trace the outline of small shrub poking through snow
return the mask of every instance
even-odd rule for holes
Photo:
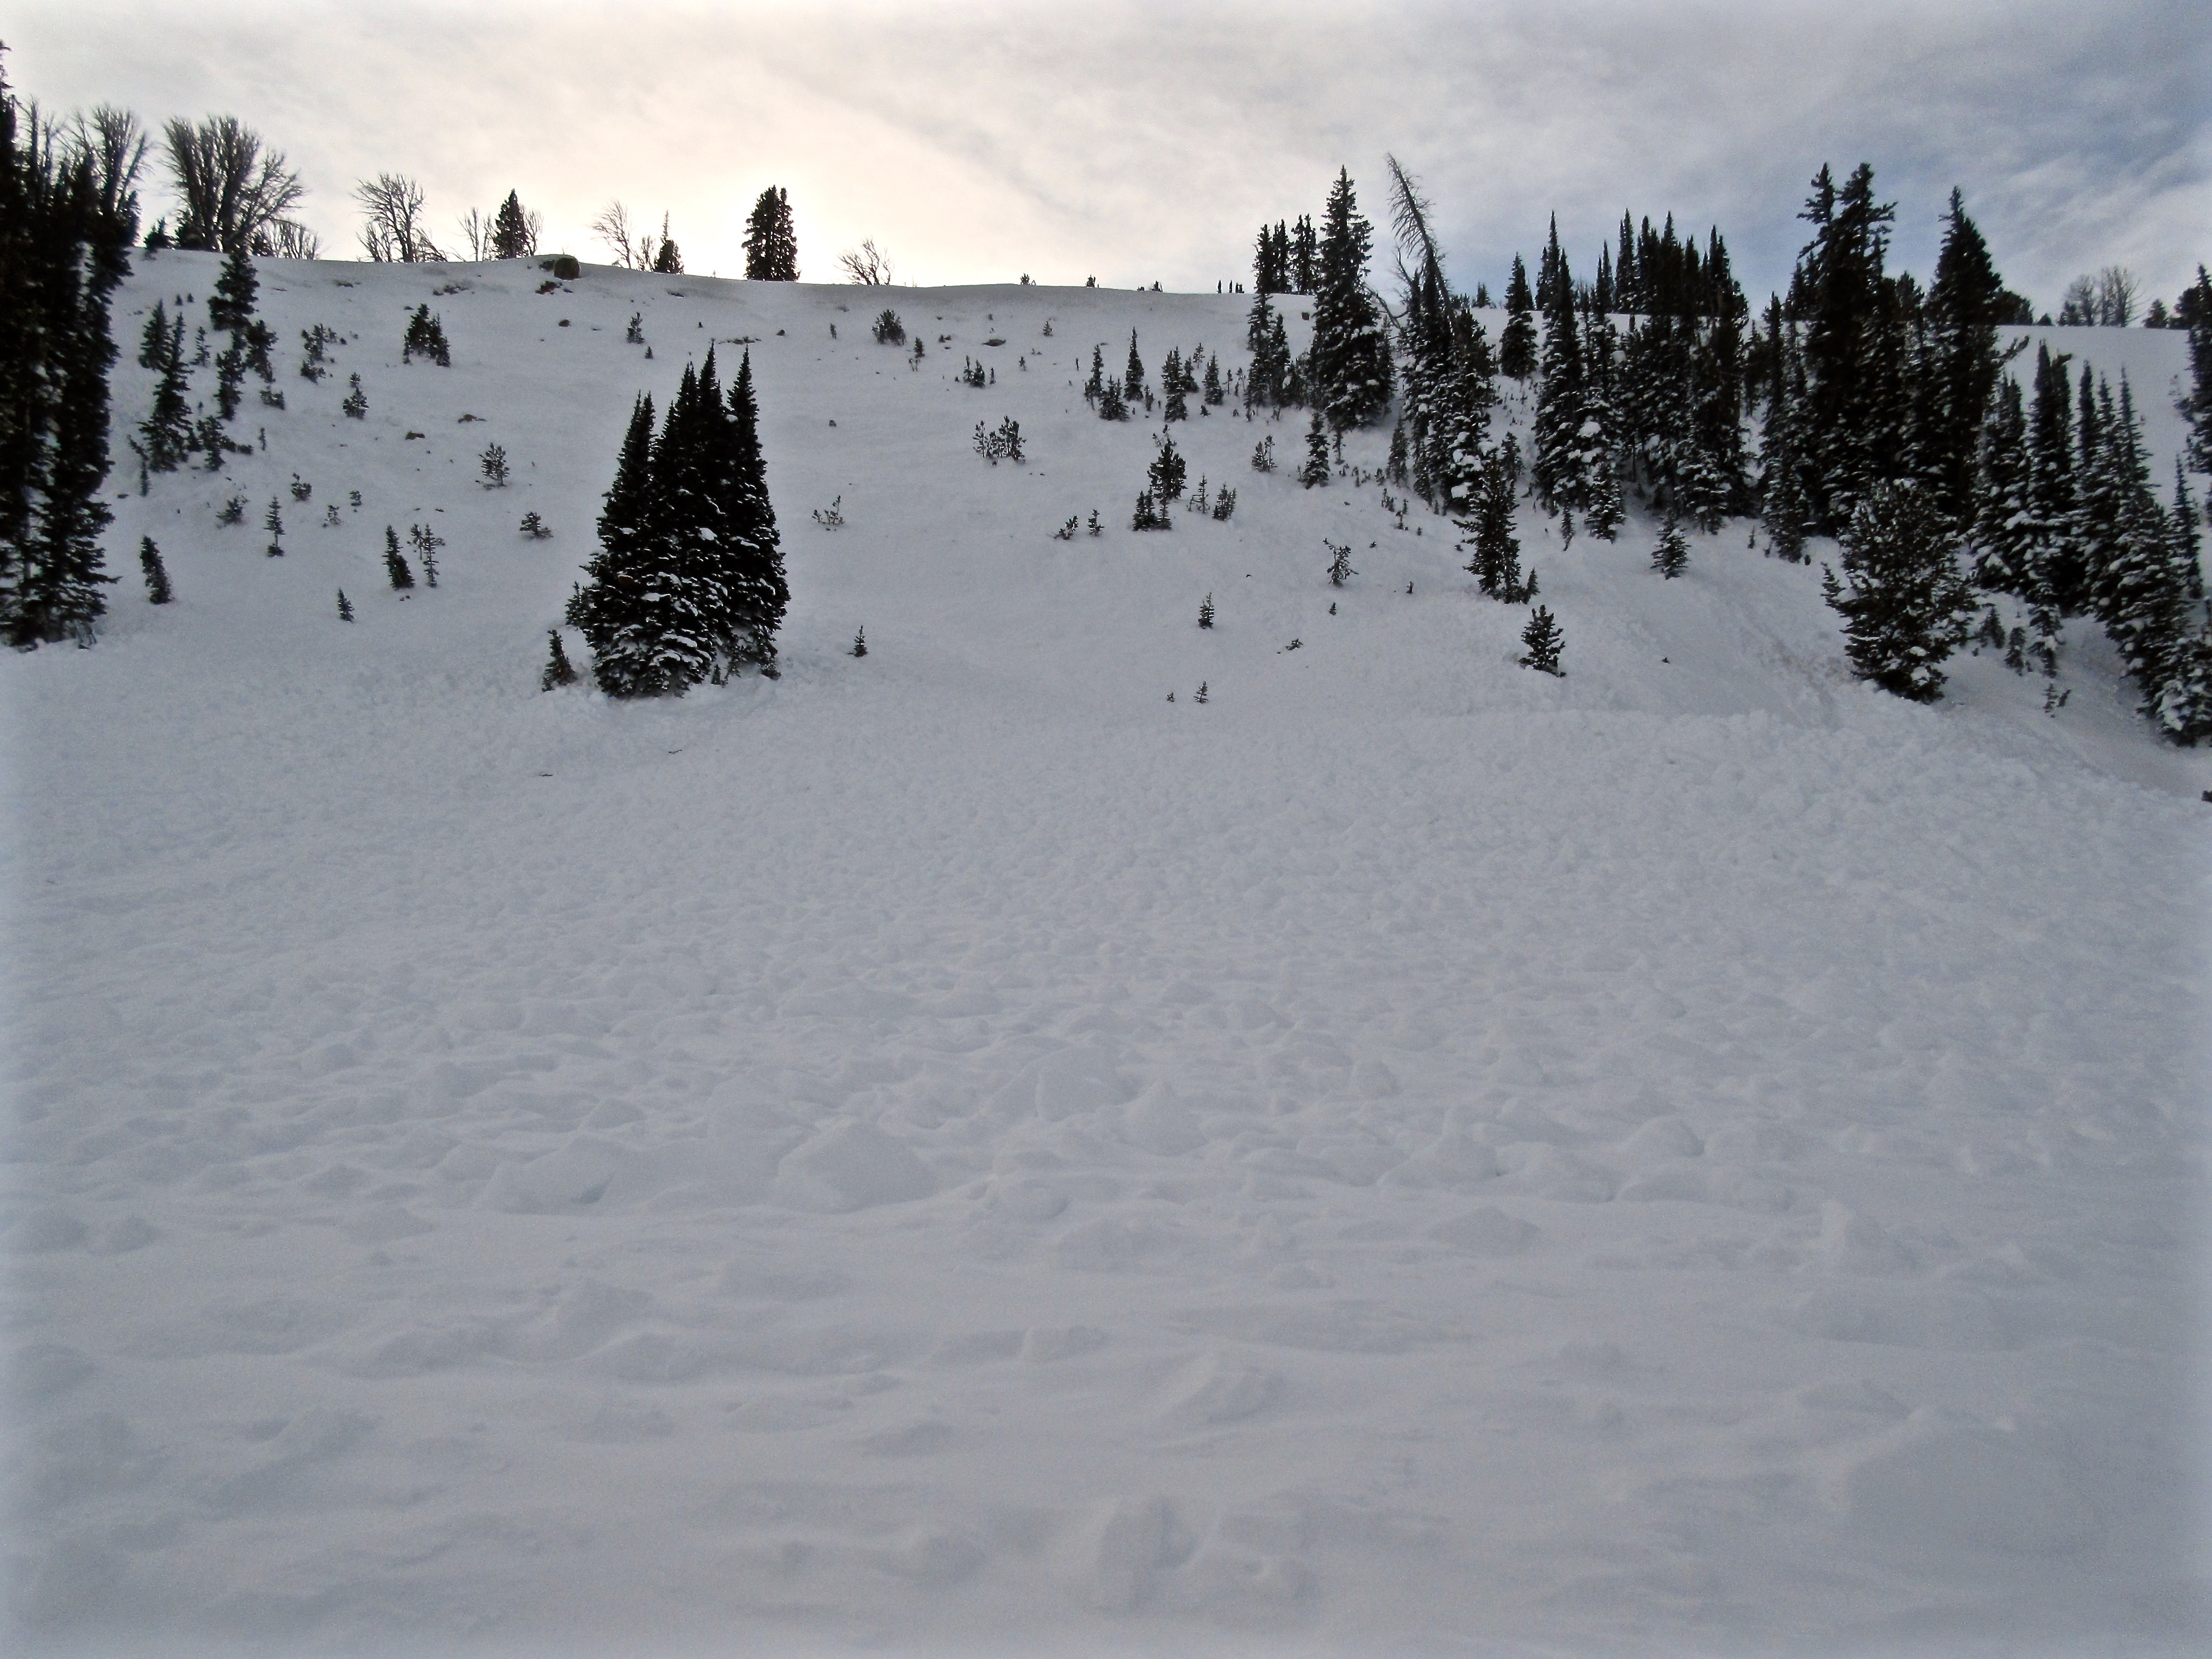
[[[480,470],[485,489],[507,488],[510,475],[510,466],[502,446],[493,441],[479,455]]]
[[[865,637],[865,629],[864,626],[858,629],[849,653],[855,659],[864,658],[869,653]]]
[[[549,657],[541,676],[541,692],[574,684],[579,676],[567,657],[558,629],[549,629]]]
[[[878,344],[904,344],[907,338],[905,327],[895,310],[886,307],[879,314],[872,326],[872,333]]]
[[[384,561],[390,586],[393,590],[409,590],[415,586],[414,575],[399,548],[396,531],[392,526],[386,526]]]
[[[165,605],[173,601],[173,590],[157,545],[150,537],[141,538],[140,562],[146,585],[149,603],[155,605]]]
[[[827,509],[814,509],[812,514],[814,520],[824,529],[834,531],[843,527],[845,520],[842,513],[842,495],[838,495]]]
[[[538,514],[534,510],[524,514],[519,527],[520,533],[532,540],[549,538],[553,533],[543,522]]]

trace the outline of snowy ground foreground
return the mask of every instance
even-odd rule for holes
[[[2062,714],[1990,659],[1962,659],[1942,707],[1915,708],[1850,682],[1812,569],[1697,538],[1686,580],[1650,572],[1650,524],[1563,552],[1528,514],[1523,540],[1567,637],[1562,682],[1516,666],[1523,611],[1474,596],[1442,520],[1395,531],[1370,487],[1297,488],[1304,425],[1206,416],[1176,430],[1192,471],[1240,492],[1235,520],[1129,533],[1151,438],[1091,419],[1075,390],[1092,346],[1242,349],[1243,299],[1010,288],[863,292],[592,271],[542,297],[535,270],[265,264],[264,303],[287,347],[265,453],[116,501],[114,616],[100,645],[0,662],[8,719],[8,1641],[19,1652],[1382,1652],[2183,1650],[2205,1638],[2195,1241],[2203,1176],[2206,757],[2160,749],[2094,642],[2075,648]],[[750,334],[793,592],[783,674],[639,707],[535,684],[638,388],[665,398],[688,355]],[[143,413],[141,308],[212,283],[210,258],[145,262],[118,306],[118,422]],[[2168,465],[2181,336],[2060,331],[2132,378]],[[382,581],[383,526],[443,534],[441,585],[401,600]],[[451,369],[396,361],[405,313],[428,297],[454,343]],[[865,330],[886,300],[930,343],[919,372]],[[295,472],[313,487],[271,561],[258,520]],[[347,333],[322,386],[292,378],[300,330]],[[988,467],[969,435],[1018,417],[1030,463]],[[150,532],[180,597],[151,609],[131,567]],[[1359,576],[1333,592],[1322,537],[1351,541]],[[515,483],[478,489],[475,455],[498,440]],[[1272,431],[1285,471],[1262,478],[1247,457]],[[997,370],[983,392],[953,382],[964,353]],[[1097,507],[1104,537],[1048,538]],[[353,370],[371,413],[338,417]]]

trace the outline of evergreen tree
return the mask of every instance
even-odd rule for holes
[[[775,639],[789,605],[789,592],[759,439],[757,405],[748,350],[727,395],[726,466],[724,475],[731,562],[726,581],[732,605],[723,642],[733,662],[761,665],[764,672],[774,673],[776,652]]]
[[[412,572],[400,550],[395,528],[387,525],[384,560],[390,586],[394,590],[410,590],[416,583]]]
[[[517,192],[512,190],[495,213],[491,233],[490,251],[495,260],[509,260],[530,257],[537,252],[537,232],[531,218],[520,204]]]
[[[1123,396],[1121,381],[1109,379],[1103,383],[1098,406],[1099,417],[1103,420],[1120,422],[1129,419],[1128,406]]]
[[[1554,303],[1547,312],[1542,354],[1542,372],[1533,437],[1532,477],[1547,508],[1567,514],[1586,506],[1590,492],[1585,425],[1589,414],[1583,362],[1566,258],[1555,242],[1546,253],[1546,264],[1559,274],[1551,285]]]
[[[241,337],[255,317],[258,300],[258,274],[246,248],[238,246],[227,253],[223,265],[211,294],[208,307],[210,328]]]
[[[1536,606],[1521,637],[1527,653],[1521,660],[1523,665],[1557,677],[1563,677],[1560,659],[1564,642],[1562,631],[1547,607]]]
[[[2031,471],[2024,400],[2019,382],[2007,376],[2002,383],[1982,438],[1978,508],[1970,538],[1974,582],[1985,590],[2027,596],[2039,578],[2037,545],[2032,529]]]
[[[2035,570],[2063,615],[2081,614],[2087,595],[2087,568],[2078,537],[2077,496],[2071,405],[2072,386],[2064,354],[2053,358],[2047,347],[2039,343],[2030,413],[2029,434],[2031,515],[2025,529],[2033,545]]]
[[[278,500],[273,495],[264,518],[264,528],[271,538],[264,550],[270,557],[283,557],[284,551],[281,544],[283,524]]]
[[[1373,424],[1390,404],[1393,377],[1389,340],[1364,275],[1371,244],[1371,227],[1358,213],[1349,172],[1342,168],[1328,199],[1319,249],[1318,287],[1314,310],[1314,337],[1307,358],[1306,380],[1310,397],[1336,431]]]
[[[355,620],[353,607],[342,588],[337,591],[337,614],[341,621],[349,623]]]
[[[1184,491],[1187,477],[1187,460],[1176,448],[1172,437],[1164,434],[1160,440],[1155,459],[1149,465],[1147,476],[1157,498],[1163,506],[1180,499]]]
[[[1941,696],[1945,678],[1940,665],[1969,637],[1975,607],[1971,591],[1957,571],[1948,519],[1927,491],[1909,482],[1876,483],[1861,501],[1842,541],[1843,581],[1824,568],[1823,595],[1844,617],[1847,653],[1856,675],[1911,701],[1933,702]]]
[[[425,302],[410,317],[403,338],[403,363],[409,362],[414,355],[425,355],[440,366],[450,366],[449,350],[440,318],[433,316]]]
[[[558,629],[549,629],[549,659],[541,676],[541,692],[576,683],[578,675],[567,656]]]
[[[1226,394],[1219,371],[1218,353],[1207,357],[1201,393],[1203,404],[1206,406],[1219,406],[1225,403]]]
[[[1813,181],[1814,192],[1801,216],[1815,228],[1792,278],[1791,310],[1807,322],[1802,346],[1807,380],[1799,426],[1800,460],[1814,531],[1832,535],[1851,520],[1858,500],[1878,477],[1890,476],[1879,464],[1884,451],[1897,447],[1899,415],[1885,394],[1879,367],[1887,232],[1895,208],[1874,198],[1871,167],[1863,162],[1840,187],[1825,165]]]
[[[1328,435],[1324,427],[1321,410],[1317,407],[1313,412],[1307,440],[1307,458],[1298,474],[1299,483],[1308,489],[1327,484],[1331,476]]]
[[[749,216],[743,244],[746,250],[746,277],[754,280],[792,282],[799,281],[795,234],[787,191],[772,185],[763,191]]]
[[[1094,345],[1093,358],[1090,375],[1083,388],[1083,395],[1086,402],[1095,406],[1103,395],[1105,386],[1103,361],[1103,345]]]
[[[1315,294],[1320,268],[1316,255],[1316,231],[1310,216],[1300,216],[1294,227],[1287,246],[1288,272],[1293,290],[1301,295]]]
[[[163,302],[159,299],[143,329],[137,360],[140,367],[158,372],[164,368],[170,343],[170,326]]]
[[[1973,519],[1977,451],[2002,365],[1996,327],[2005,291],[1978,229],[1964,211],[1962,194],[1954,187],[1945,217],[1946,228],[1926,306],[1930,360],[1929,410],[1917,439],[1922,475],[1934,489],[1937,503],[1954,522],[1964,525]]]
[[[1680,575],[1686,568],[1688,558],[1687,542],[1674,514],[1669,511],[1664,521],[1661,536],[1655,550],[1651,567],[1670,580]]]
[[[32,110],[21,109],[0,74],[0,641],[21,648],[71,637],[88,644],[106,607],[104,562],[99,540],[111,516],[100,495],[108,469],[108,371],[116,353],[109,334],[109,297],[128,268],[124,210],[135,216],[135,202],[104,198],[88,147],[65,142]]]
[[[140,562],[146,586],[149,602],[155,605],[165,605],[173,601],[173,589],[157,546],[149,537],[143,537],[140,552]]]
[[[149,414],[138,428],[138,450],[148,469],[157,473],[175,471],[195,447],[186,374],[182,350],[183,316],[173,321],[171,333],[156,364],[161,374]]]
[[[1163,367],[1163,389],[1164,395],[1164,420],[1170,422],[1188,419],[1188,402],[1182,385],[1184,371],[1179,349],[1171,347]]]
[[[1201,629],[1211,630],[1214,625],[1215,613],[1210,591],[1203,599],[1198,613],[1197,625]]]
[[[1145,368],[1139,354],[1137,332],[1133,329],[1127,361],[1121,385],[1122,395],[1130,403],[1141,402],[1145,394]]]
[[[2187,443],[2191,469],[2212,474],[2212,278],[2200,264],[2196,282],[2178,309],[2186,311],[2191,374],[2191,389],[2182,410],[2191,431]]]
[[[1478,577],[1480,591],[1494,598],[1510,599],[1519,592],[1521,582],[1517,538],[1515,533],[1516,470],[1509,453],[1516,445],[1510,434],[1502,446],[1487,459],[1481,473],[1479,494],[1472,517],[1455,520],[1459,528],[1474,538],[1473,556],[1466,568]]]
[[[1500,338],[1498,371],[1510,379],[1525,382],[1536,368],[1537,336],[1533,318],[1534,304],[1523,261],[1516,252],[1506,294],[1507,322]]]

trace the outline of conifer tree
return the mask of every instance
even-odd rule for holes
[[[2046,345],[2039,345],[2028,429],[2031,515],[2026,530],[2033,544],[2035,569],[2063,615],[2080,614],[2087,597],[2087,564],[2078,539],[2077,495],[2071,403],[2072,386],[2064,354],[2053,358]]]
[[[173,592],[170,581],[157,546],[150,537],[142,537],[140,563],[146,586],[149,602],[155,605],[165,605],[173,601]]]
[[[548,629],[549,647],[548,660],[541,675],[540,691],[549,691],[576,682],[578,675],[567,656],[558,629]]]
[[[1219,371],[1218,353],[1208,356],[1202,386],[1201,394],[1203,404],[1207,406],[1219,406],[1225,403],[1226,394]]]
[[[795,282],[799,280],[795,233],[787,191],[780,186],[764,188],[749,216],[743,244],[746,250],[746,278],[755,280]]]
[[[1459,528],[1474,538],[1473,555],[1466,568],[1478,578],[1480,591],[1493,597],[1510,599],[1520,588],[1519,547],[1515,532],[1516,468],[1511,454],[1516,442],[1510,434],[1485,461],[1472,516],[1455,520]]]
[[[517,192],[512,190],[495,212],[491,232],[490,253],[495,260],[510,260],[530,257],[537,252],[537,230],[530,215],[522,207]]]
[[[1899,447],[1899,410],[1885,397],[1880,366],[1885,281],[1883,269],[1894,206],[1875,200],[1871,167],[1863,162],[1840,187],[1825,165],[1815,177],[1802,218],[1814,226],[1814,235],[1802,253],[1792,283],[1791,309],[1807,320],[1802,345],[1807,384],[1799,428],[1802,465],[1814,531],[1833,534],[1850,521],[1857,501],[1879,476],[1888,476],[1881,463],[1884,453]]]
[[[208,305],[209,327],[241,337],[255,317],[258,300],[258,274],[247,250],[241,245],[228,252]]]
[[[1560,273],[1552,285],[1555,302],[1547,313],[1542,356],[1542,372],[1533,438],[1531,476],[1547,509],[1567,514],[1585,507],[1590,494],[1585,426],[1589,415],[1584,367],[1566,258],[1555,244],[1547,250],[1546,264]]]
[[[1687,543],[1674,514],[1670,511],[1666,516],[1652,561],[1652,568],[1668,580],[1680,576],[1686,568],[1688,558]]]
[[[1536,368],[1537,336],[1533,316],[1534,308],[1525,267],[1520,254],[1516,254],[1506,295],[1507,322],[1500,338],[1498,372],[1516,381],[1526,381]]]
[[[1182,386],[1183,367],[1178,349],[1171,347],[1163,367],[1163,391],[1164,394],[1164,420],[1170,422],[1188,419],[1188,402]]]
[[[1314,309],[1314,333],[1305,374],[1309,396],[1335,431],[1372,424],[1389,405],[1394,388],[1389,339],[1364,276],[1372,239],[1371,226],[1358,212],[1349,171],[1342,168],[1327,201],[1319,247],[1318,285]]]
[[[1948,520],[1926,491],[1911,482],[1885,482],[1874,485],[1859,504],[1842,542],[1843,580],[1824,568],[1823,595],[1844,619],[1847,654],[1856,675],[1910,701],[1931,702],[1940,698],[1945,678],[1941,664],[1969,637],[1975,605],[1971,591],[1956,569]]]
[[[284,550],[281,544],[283,524],[278,500],[272,495],[264,519],[264,528],[271,538],[264,550],[265,554],[271,558],[283,556]]]
[[[170,339],[170,326],[163,301],[158,299],[143,329],[137,360],[141,368],[158,372],[165,366]]]
[[[1149,465],[1147,475],[1154,494],[1163,507],[1181,498],[1184,491],[1187,475],[1187,460],[1176,448],[1172,437],[1163,433],[1154,460]]]
[[[1298,474],[1299,483],[1308,489],[1327,484],[1331,476],[1328,437],[1320,408],[1315,408],[1307,437],[1307,458]]]
[[[149,471],[161,473],[176,470],[194,447],[194,437],[182,348],[183,316],[177,316],[157,363],[160,374],[150,411],[139,428],[139,451]]]
[[[341,621],[349,623],[355,620],[353,606],[342,588],[337,591],[337,614]]]
[[[1103,360],[1103,345],[1095,345],[1090,376],[1083,387],[1083,394],[1087,403],[1096,405],[1103,394],[1105,384]]]
[[[789,592],[760,443],[758,410],[748,349],[728,392],[725,468],[721,477],[730,534],[725,546],[730,558],[724,584],[731,608],[721,641],[732,663],[755,664],[773,676],[776,655],[776,637],[789,605]]]
[[[2188,453],[2191,469],[2212,474],[2212,277],[2200,264],[2195,284],[2183,300],[2186,312],[2192,382],[2182,411],[2190,426]]]
[[[1288,272],[1292,289],[1300,295],[1316,294],[1320,274],[1320,264],[1316,256],[1316,231],[1310,216],[1299,216],[1291,231],[1288,246]]]
[[[1970,537],[1974,581],[1984,589],[2027,597],[2039,579],[2037,544],[2032,530],[2031,474],[2024,399],[2018,381],[2007,376],[2000,386],[1982,439],[1977,511]]]
[[[1214,625],[1215,613],[1210,591],[1203,599],[1198,613],[1197,624],[1200,629],[1211,630]]]
[[[1140,402],[1145,395],[1145,375],[1144,366],[1139,355],[1137,333],[1133,328],[1127,361],[1121,385],[1122,396],[1131,403]]]
[[[1962,193],[1955,187],[1951,193],[1943,240],[1926,304],[1931,385],[1917,441],[1920,473],[1934,489],[1937,503],[1955,523],[1964,525],[1973,519],[1977,447],[1996,388],[2001,361],[1996,325],[2005,291],[1979,231],[1964,210]]]
[[[1521,660],[1523,665],[1557,677],[1563,677],[1560,659],[1563,648],[1563,633],[1547,606],[1536,606],[1521,636],[1527,653]]]
[[[384,561],[390,586],[395,591],[411,589],[415,584],[413,574],[399,548],[395,527],[388,525],[386,528]]]
[[[1099,417],[1103,420],[1120,422],[1129,419],[1128,408],[1122,393],[1121,382],[1109,378],[1103,384],[1099,401]]]

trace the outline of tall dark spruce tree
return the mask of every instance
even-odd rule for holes
[[[19,106],[0,71],[0,640],[20,648],[70,638],[88,644],[106,605],[106,575],[100,538],[111,517],[100,495],[108,471],[108,371],[115,354],[108,328],[109,299],[127,270],[131,228],[123,213],[103,204],[94,157]]]
[[[1543,259],[1544,269],[1554,274],[1547,287],[1553,302],[1546,309],[1540,386],[1532,445],[1531,477],[1547,510],[1568,514],[1585,507],[1591,492],[1583,439],[1589,414],[1583,359],[1566,257],[1558,245],[1555,225]]]
[[[1791,284],[1790,312],[1804,323],[1802,347],[1806,386],[1799,411],[1800,469],[1808,503],[1808,528],[1820,534],[1839,534],[1872,483],[1883,476],[1881,453],[1890,447],[1897,412],[1888,405],[1881,368],[1885,260],[1894,206],[1875,200],[1871,167],[1863,162],[1840,187],[1825,165],[1813,181],[1813,192],[1801,216],[1814,226],[1814,236],[1802,252]]]
[[[799,281],[796,237],[787,190],[771,185],[763,191],[749,216],[743,244],[746,251],[746,278],[753,280],[793,282]]]
[[[1946,229],[1925,306],[1927,347],[1926,381],[1916,447],[1920,476],[1953,523],[1966,526],[1975,518],[1976,469],[1979,443],[2002,364],[1996,328],[2006,292],[1978,229],[1965,212],[1961,192],[1954,188],[1945,218]]]
[[[1389,406],[1394,388],[1390,341],[1364,275],[1372,239],[1371,227],[1358,210],[1354,189],[1346,170],[1341,169],[1326,204],[1320,238],[1313,336],[1304,376],[1310,400],[1336,431],[1373,424]]]
[[[773,674],[776,637],[788,600],[775,517],[766,488],[748,352],[726,401],[711,350],[701,369],[687,368],[655,438],[651,399],[641,396],[635,407],[599,526],[601,547],[570,605],[567,618],[593,648],[595,679],[611,696],[678,695],[703,679],[719,682],[739,665],[757,665]]]
[[[536,252],[536,233],[516,191],[512,191],[496,210],[493,222],[490,251],[495,259],[506,260],[525,258]]]
[[[1505,297],[1506,323],[1500,335],[1498,372],[1510,378],[1525,383],[1536,368],[1537,333],[1534,320],[1534,304],[1523,259],[1516,253]]]
[[[1451,292],[1444,275],[1442,255],[1431,226],[1431,210],[1394,156],[1385,158],[1391,179],[1392,219],[1406,290],[1399,325],[1399,348],[1405,364],[1401,429],[1408,455],[1411,487],[1434,508],[1462,518],[1474,512],[1487,444],[1489,416],[1495,401],[1493,362],[1485,331],[1464,300]]]

